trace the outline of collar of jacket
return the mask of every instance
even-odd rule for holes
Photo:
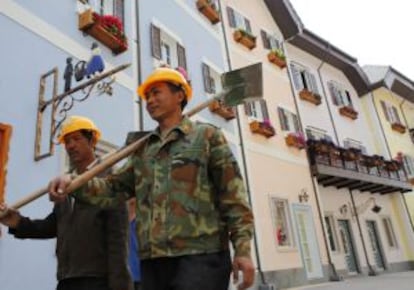
[[[173,132],[180,132],[185,135],[187,135],[192,131],[194,124],[188,117],[184,115],[181,121],[176,127],[172,128],[168,134],[169,135]],[[158,126],[157,128],[150,133],[152,135],[149,137],[153,138],[151,137],[158,136],[156,137],[160,138],[160,130]]]

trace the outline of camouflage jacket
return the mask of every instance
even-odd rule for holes
[[[135,192],[137,199],[137,233],[139,241],[141,259],[216,252],[228,248],[229,239],[232,243],[237,257],[250,255],[250,243],[253,232],[253,214],[247,202],[245,189],[238,165],[221,131],[211,125],[191,122],[187,117],[182,122],[168,134],[164,140],[160,136],[158,129],[152,132],[150,137],[145,142],[128,160],[120,170],[104,179],[95,178],[88,182],[86,187],[74,193],[76,197],[103,207],[112,206],[128,198],[127,194],[119,194],[115,196],[113,192]]]

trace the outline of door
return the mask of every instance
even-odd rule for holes
[[[316,236],[311,208],[310,206],[298,204],[292,205],[296,226],[298,239],[303,263],[306,273],[308,279],[319,278],[323,277],[323,273],[322,268],[318,243]]]
[[[358,271],[356,260],[356,255],[352,237],[351,234],[349,222],[348,220],[338,220],[338,226],[340,238],[342,245],[345,258],[346,266],[347,264],[348,271],[350,274],[357,273]]]
[[[381,248],[381,244],[377,229],[377,226],[375,221],[366,221],[371,249],[372,252],[374,257],[375,263],[378,269],[385,269],[385,264]]]

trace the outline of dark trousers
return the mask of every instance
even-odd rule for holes
[[[227,290],[228,288],[231,270],[231,260],[229,250],[217,253],[197,255],[190,255],[178,257],[149,259],[141,261],[141,273],[142,277],[141,286],[142,290]]]
[[[72,278],[68,279],[60,280],[57,286],[57,290],[110,290],[108,286],[107,279],[105,278],[83,277],[85,278]]]

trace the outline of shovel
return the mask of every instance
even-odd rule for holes
[[[263,97],[263,88],[262,67],[261,63],[259,63],[221,74],[221,79],[223,91],[215,95],[210,99],[196,106],[185,114],[190,117],[209,106],[212,102],[218,100],[227,106],[236,106],[247,102],[256,100]],[[124,147],[109,155],[99,163],[96,164],[82,174],[74,178],[66,190],[67,193],[73,192],[91,179],[123,159],[127,157],[134,152],[149,138],[150,134],[145,134],[144,136],[140,136],[134,141]],[[44,187],[32,193],[13,204],[9,207],[16,210],[44,195],[48,192],[48,188]],[[0,211],[0,218],[7,213]]]

